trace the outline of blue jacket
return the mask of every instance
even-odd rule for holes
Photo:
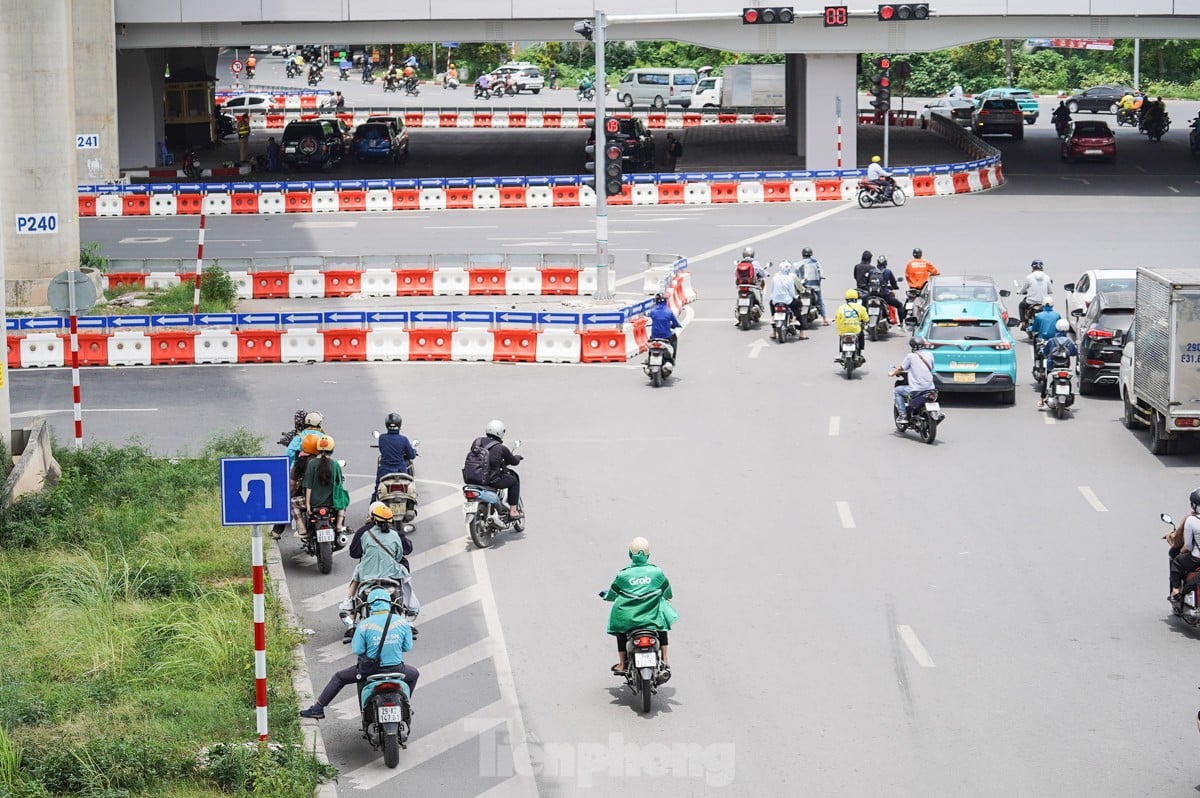
[[[389,613],[382,610],[373,613],[358,624],[352,639],[351,646],[354,653],[361,656],[373,657],[378,653],[383,633],[384,624],[388,623],[387,638],[384,643],[380,663],[383,667],[401,665],[404,660],[403,654],[411,649],[413,643],[411,625],[401,616],[392,612],[390,623],[387,621]]]
[[[320,435],[325,434],[320,428],[306,428],[295,435],[289,444],[286,451],[289,459],[289,466],[295,465],[296,457],[301,453],[301,446],[304,438],[311,434]]]
[[[1033,317],[1030,327],[1038,340],[1048,340],[1054,337],[1056,333],[1056,324],[1061,319],[1061,315],[1051,307],[1046,307]]]
[[[1064,333],[1059,333],[1056,331],[1055,335],[1045,342],[1043,350],[1048,370],[1050,365],[1051,355],[1058,348],[1065,348],[1068,353],[1071,357],[1078,357],[1078,349],[1075,343]]]
[[[681,327],[675,315],[667,303],[659,303],[650,311],[649,316],[651,323],[650,338],[669,339],[673,336],[673,329]]]
[[[380,474],[405,472],[417,455],[408,438],[399,432],[389,432],[383,434],[378,438],[379,454],[378,470]]]

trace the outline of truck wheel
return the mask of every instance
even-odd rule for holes
[[[1136,429],[1142,425],[1127,394],[1122,390],[1123,412],[1123,424],[1128,429]]]
[[[1152,411],[1151,434],[1151,450],[1154,455],[1166,455],[1171,454],[1174,447],[1174,439],[1168,436],[1165,426],[1165,418],[1156,411]]]

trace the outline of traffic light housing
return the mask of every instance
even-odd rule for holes
[[[605,172],[604,179],[606,196],[622,195],[623,191],[623,147],[622,142],[616,139],[611,139],[606,142],[604,155],[605,159]]]
[[[870,104],[879,112],[887,112],[890,108],[891,84],[891,59],[886,56],[880,56],[871,61],[878,71],[872,78],[872,87],[869,92],[876,98]]]
[[[929,3],[901,3],[899,4],[879,4],[877,12],[877,20],[887,22],[897,22],[914,20],[919,21],[929,19]]]
[[[794,22],[794,7],[765,7],[763,8],[743,8],[742,21],[744,25],[769,24],[790,24]]]

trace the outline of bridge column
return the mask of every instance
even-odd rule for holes
[[[74,72],[76,134],[84,135],[95,134],[99,137],[94,148],[78,149],[76,169],[81,183],[99,183],[113,181],[119,176],[115,44],[115,20],[113,0],[73,0],[73,49],[76,68]]]
[[[805,56],[803,112],[799,122],[802,131],[797,140],[806,155],[806,170],[833,169],[837,167],[837,124],[836,109],[838,97],[841,103],[842,137],[842,169],[854,169],[857,163],[857,110],[856,65],[857,54],[809,54]]]
[[[116,70],[120,85],[116,103],[122,133],[119,143],[118,155],[120,167],[128,169],[158,166],[157,142],[165,140],[163,102],[164,76],[167,62],[165,50],[159,49],[119,50],[116,59]]]
[[[8,124],[0,126],[0,187],[0,270],[8,306],[45,305],[48,279],[66,268],[79,266],[75,99],[72,14],[71,3],[39,0],[6,0],[4,22],[0,27],[0,107],[17,110]],[[16,234],[16,215],[57,213],[57,230],[41,235]],[[31,104],[32,97],[45,100]]]

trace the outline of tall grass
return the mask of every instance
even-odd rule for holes
[[[258,453],[262,441],[241,430],[210,440],[197,456],[160,460],[136,444],[56,452],[64,473],[57,488],[15,503],[0,516],[0,786],[0,797],[159,798],[208,798],[228,794],[282,798],[310,798],[319,782],[334,774],[294,746],[300,739],[290,678],[292,649],[300,639],[268,596],[268,677],[273,685],[270,710],[273,739],[283,744],[272,751],[243,750],[241,743],[255,738],[248,533],[219,527],[218,460],[222,456]],[[197,760],[198,751],[212,747],[233,753]]]

